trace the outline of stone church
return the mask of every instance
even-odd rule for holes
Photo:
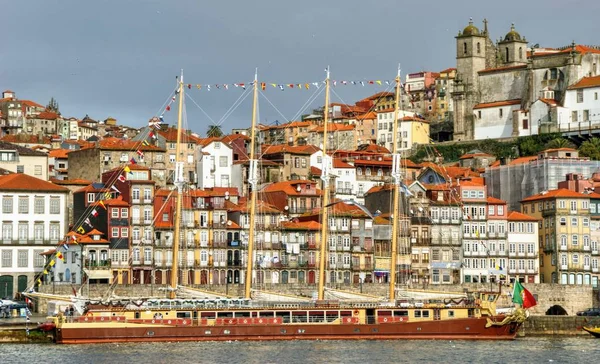
[[[543,48],[538,45],[528,46],[528,41],[518,33],[513,24],[505,36],[495,42],[490,37],[487,20],[483,20],[483,31],[476,27],[472,20],[456,37],[457,77],[452,97],[454,104],[454,140],[477,140],[532,135],[559,130],[560,117],[565,114],[558,111],[564,104],[565,94],[568,88],[583,78],[597,76],[597,67],[600,60],[600,48],[574,44],[559,48]]]

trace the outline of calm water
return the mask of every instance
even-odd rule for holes
[[[521,364],[538,363],[578,363],[597,362],[600,357],[600,340],[585,336],[577,338],[523,338],[508,342],[436,341],[330,341],[240,342],[157,343],[81,345],[34,345],[0,344],[0,363],[26,363],[35,362],[58,363],[239,363],[247,364],[254,363],[397,363],[517,363]]]

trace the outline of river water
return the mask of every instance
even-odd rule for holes
[[[241,363],[245,364],[258,363],[414,363],[517,363],[521,364],[538,363],[578,363],[597,362],[600,357],[600,340],[586,336],[578,337],[558,338],[540,337],[520,338],[514,341],[408,341],[404,340],[386,341],[290,341],[268,342],[201,342],[179,343],[139,343],[117,344],[75,345],[35,344],[0,344],[0,363],[112,363]]]

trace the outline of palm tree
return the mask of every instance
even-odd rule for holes
[[[219,137],[223,136],[223,133],[220,126],[216,125],[211,125],[208,127],[207,136],[208,137]]]
[[[566,148],[575,148],[575,145],[570,141],[561,137],[550,140],[547,144],[546,142],[546,147],[547,149]]]
[[[589,158],[593,160],[600,160],[600,138],[594,137],[582,143],[578,150],[581,157],[585,157]]]

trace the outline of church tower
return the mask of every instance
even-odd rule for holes
[[[490,49],[489,45],[490,43],[487,32],[487,21],[484,19],[484,32],[480,32],[478,28],[474,25],[471,17],[469,24],[456,37],[456,49],[457,69],[456,84],[452,95],[455,109],[454,114],[454,140],[473,140],[473,126],[474,118],[471,111],[474,105],[479,102],[478,72],[486,68],[487,53]]]
[[[527,42],[525,38],[522,38],[520,34],[516,31],[513,23],[511,26],[511,30],[507,33],[503,40],[498,43],[498,52],[502,61],[502,65],[507,67],[527,64]]]

